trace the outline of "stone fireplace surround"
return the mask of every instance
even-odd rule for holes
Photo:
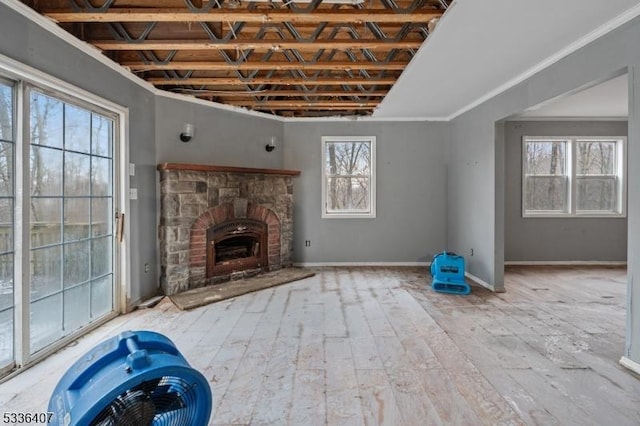
[[[192,164],[163,163],[157,166],[160,174],[161,206],[159,232],[161,267],[160,281],[164,294],[171,295],[190,289],[254,275],[262,271],[270,271],[290,266],[292,262],[292,243],[293,177],[299,175],[300,171],[268,169],[260,169]],[[267,233],[266,264],[261,264],[239,271],[222,269],[223,273],[207,278],[207,233],[223,224],[243,221],[266,224]]]

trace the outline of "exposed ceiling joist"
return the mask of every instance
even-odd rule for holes
[[[259,77],[243,80],[237,78],[219,77],[204,77],[202,78],[168,79],[164,78],[148,78],[147,81],[156,85],[202,85],[206,86],[225,85],[234,85],[267,84],[291,86],[292,85],[322,86],[327,85],[393,85],[397,78],[374,78],[370,79],[362,78],[318,78],[314,79]]]
[[[164,90],[222,103],[236,105],[285,116],[369,115],[403,73],[451,2],[440,0],[194,0],[30,0],[21,0],[58,24],[68,32],[102,50],[105,55],[145,80]]]
[[[365,9],[335,10],[310,13],[298,13],[291,11],[273,11],[257,10],[253,11],[220,9],[213,9],[207,12],[199,12],[195,13],[184,9],[167,9],[163,8],[153,9],[113,8],[102,12],[80,12],[69,10],[47,10],[43,12],[46,16],[60,23],[78,22],[150,22],[214,22],[293,23],[332,23],[361,24],[365,22],[398,23],[412,22],[417,23],[426,23],[433,19],[441,16],[444,11],[435,9],[427,10],[422,9],[407,13],[398,13],[387,10],[369,10]]]
[[[254,50],[260,52],[270,51],[295,50],[306,52],[311,51],[315,52],[321,49],[347,50],[358,49],[378,50],[403,49],[418,49],[423,41],[406,40],[400,41],[346,40],[342,40],[318,40],[309,42],[301,41],[277,40],[237,40],[226,42],[219,42],[207,40],[154,40],[135,42],[130,42],[115,40],[95,40],[91,43],[102,50],[111,51],[138,51],[155,50],[160,51],[183,50]]]
[[[334,61],[325,61],[312,63],[308,62],[264,61],[256,61],[237,63],[216,62],[208,61],[172,61],[168,63],[152,63],[139,61],[135,62],[123,62],[120,64],[134,71],[169,70],[218,71],[232,71],[236,70],[240,71],[255,70],[304,70],[309,71],[332,70],[403,70],[407,65],[409,61],[403,62],[397,61],[385,63],[386,62],[376,62]]]
[[[185,89],[177,92],[200,96],[227,97],[231,98],[246,97],[276,97],[276,96],[293,98],[300,97],[383,97],[387,94],[387,90],[381,91],[370,91],[370,92],[335,90],[337,91],[311,91],[307,92],[300,90],[268,90],[248,91],[228,90],[230,91],[218,90],[191,90]]]
[[[303,113],[307,111],[342,111],[346,112],[353,111],[367,111],[372,110],[372,106],[341,106],[337,105],[327,106],[307,106],[292,107],[288,107],[284,106],[280,107],[270,107],[258,106],[252,107],[252,109],[264,111],[266,110],[283,111],[295,111]]]
[[[379,101],[367,101],[360,102],[338,101],[269,101],[262,102],[248,101],[233,101],[229,103],[239,106],[242,106],[254,108],[268,109],[279,108],[296,108],[319,107],[348,109],[358,107],[375,108],[379,103]]]

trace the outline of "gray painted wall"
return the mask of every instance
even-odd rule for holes
[[[495,244],[496,220],[495,214],[499,200],[496,196],[496,182],[495,169],[498,150],[494,149],[494,120],[489,120],[483,115],[469,117],[465,120],[456,120],[451,123],[450,133],[449,160],[447,173],[448,203],[447,211],[448,249],[466,257],[466,267],[469,272],[490,284],[501,283],[503,278],[493,274],[501,271],[495,268],[496,251],[500,246]]]
[[[627,121],[568,122],[552,121],[546,122],[522,121],[505,123],[506,134],[505,191],[505,261],[626,261],[627,245],[627,222],[625,218],[522,218],[522,136],[627,136]]]
[[[630,93],[629,100],[629,130],[627,152],[628,176],[628,257],[627,269],[628,277],[627,306],[627,322],[625,355],[635,362],[640,364],[640,217],[640,58],[636,56],[634,64],[629,70]],[[631,41],[636,43],[640,42],[640,28],[637,28]]]
[[[357,122],[285,122],[285,168],[301,170],[301,176],[294,179],[294,262],[429,262],[433,254],[446,249],[446,146],[448,139],[448,125],[444,123],[431,123]],[[377,176],[377,217],[373,219],[321,219],[321,136],[376,136]],[[311,240],[311,247],[304,247],[304,240]]]
[[[156,199],[155,142],[155,96],[149,92],[58,38],[4,5],[0,3],[0,25],[3,35],[0,39],[0,53],[109,100],[129,108],[130,161],[136,164],[136,175],[131,178],[131,186],[138,188],[138,200],[132,201],[128,219],[131,225],[131,273],[132,287],[130,299],[132,303],[156,294],[158,278],[155,271],[157,262],[155,212]],[[144,273],[144,263],[150,263],[150,272]]]
[[[636,284],[635,276],[640,270],[640,81],[640,21],[636,20],[597,40],[513,88],[483,103],[449,123],[377,123],[373,122],[333,123],[261,123],[239,115],[212,115],[210,128],[208,115],[195,106],[191,108],[160,99],[53,36],[0,3],[0,28],[5,36],[0,41],[0,53],[130,108],[130,160],[138,166],[130,184],[139,190],[139,199],[133,202],[130,213],[131,233],[132,300],[143,299],[155,293],[157,284],[156,215],[156,161],[192,161],[200,157],[221,164],[273,167],[300,169],[303,175],[296,179],[295,199],[296,204],[295,253],[298,262],[413,261],[429,260],[432,254],[445,248],[465,255],[470,272],[500,289],[503,283],[505,190],[505,139],[502,124],[495,123],[527,108],[631,67],[628,161],[629,165],[628,234],[629,311],[626,355],[640,363],[640,339],[632,339],[640,330],[640,283]],[[378,218],[366,220],[320,220],[320,139],[321,135],[345,135],[350,134],[378,136]],[[196,121],[196,133],[219,134],[220,146],[200,145],[176,146],[175,139],[186,119]],[[251,139],[282,128],[285,142],[284,158],[253,156],[264,142]],[[304,239],[312,240],[312,247],[302,248]],[[143,263],[151,264],[150,273],[144,273]],[[156,135],[156,114],[161,125]],[[255,129],[251,126],[267,127],[268,131]]]
[[[640,19],[636,19],[598,39],[533,76],[522,83],[492,98],[451,121],[451,141],[448,189],[448,246],[452,251],[467,250],[472,246],[478,247],[477,254],[469,264],[470,272],[498,288],[503,288],[503,267],[504,231],[501,227],[500,215],[504,215],[504,207],[499,194],[504,194],[505,165],[496,159],[504,148],[504,135],[498,135],[496,123],[531,106],[581,88],[590,83],[618,75],[630,66],[638,68],[640,61]],[[640,362],[640,339],[632,339],[640,330],[640,283],[635,284],[634,277],[640,269],[640,169],[640,82],[634,80],[630,98],[628,153],[628,266],[630,305],[634,307],[629,312],[629,324],[626,355],[636,362]]]
[[[271,119],[249,115],[161,96],[156,98],[156,148],[157,162],[189,163],[264,168],[282,168],[284,155],[284,122]],[[192,123],[195,127],[194,139],[187,143],[180,142],[179,137],[185,123]],[[265,145],[270,142],[272,135],[277,138],[277,148],[270,153],[265,150]]]

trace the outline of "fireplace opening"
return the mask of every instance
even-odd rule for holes
[[[215,252],[215,262],[218,263],[232,260],[257,256],[259,253],[260,243],[258,239],[251,236],[242,236],[240,237],[233,237],[221,242],[217,244]]]
[[[267,224],[253,219],[240,219],[228,221],[211,227],[207,230],[207,261],[206,266],[207,278],[228,274],[234,272],[267,267],[268,260],[267,243]]]

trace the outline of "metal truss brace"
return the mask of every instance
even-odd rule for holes
[[[91,4],[88,0],[82,0],[83,5],[79,5],[75,0],[69,0],[72,9],[77,12],[87,11],[88,12],[101,12],[99,13],[105,12],[112,6],[115,0],[107,0],[100,6],[96,7]]]
[[[149,35],[156,26],[157,22],[152,22],[148,23],[146,27],[142,33],[138,37],[134,37],[128,33],[128,32],[121,23],[118,22],[114,23],[110,23],[108,24],[111,31],[114,35],[114,39],[122,40],[131,43],[141,42],[147,39]]]
[[[284,5],[291,10],[297,13],[310,13],[314,11],[322,2],[322,0],[312,0],[307,6],[303,8],[299,7],[295,4],[295,0],[286,0]]]
[[[396,13],[403,14],[407,13],[411,13],[420,8],[425,4],[425,0],[414,0],[411,5],[407,8],[400,8],[394,0],[380,0],[383,5],[387,8],[392,10]]]
[[[190,11],[196,13],[204,13],[208,12],[212,9],[217,6],[219,9],[221,6],[217,0],[216,1],[212,1],[206,2],[208,4],[201,6],[203,7],[198,7],[193,4],[191,0],[184,0],[185,3]],[[204,1],[203,4],[205,3]]]
[[[164,59],[160,59],[153,51],[137,51],[143,62],[147,64],[165,65],[170,63],[173,59],[177,53],[177,50],[171,50]]]

